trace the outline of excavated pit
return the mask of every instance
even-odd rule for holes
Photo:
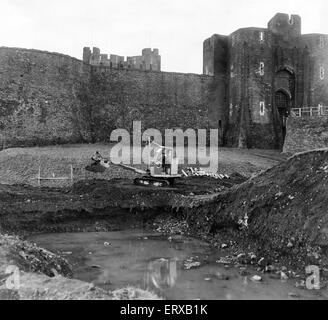
[[[41,188],[19,185],[9,186],[0,184],[0,225],[3,232],[10,232],[20,234],[38,232],[106,231],[132,227],[136,225],[141,226],[152,221],[157,215],[174,213],[182,208],[196,205],[221,191],[246,180],[243,176],[236,174],[227,179],[221,180],[205,177],[192,177],[178,181],[173,188],[156,188],[135,186],[131,180],[125,179],[101,180],[81,180],[68,189]]]
[[[107,231],[142,228],[146,230],[156,227],[166,234],[175,233],[182,225],[185,233],[203,239],[220,248],[227,243],[232,254],[253,253],[265,261],[262,269],[273,264],[286,266],[304,273],[306,265],[318,265],[321,269],[323,279],[327,279],[328,220],[327,216],[328,198],[328,149],[299,154],[247,180],[238,174],[230,180],[222,181],[205,177],[197,177],[181,181],[173,188],[151,188],[134,186],[130,179],[97,180],[79,181],[71,188],[64,189],[46,188],[36,188],[20,185],[0,185],[0,221],[1,231],[29,236],[34,233],[97,231]],[[243,263],[250,263],[245,257]]]

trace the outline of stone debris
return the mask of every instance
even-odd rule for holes
[[[275,194],[276,198],[276,199],[282,196],[284,194],[281,192],[279,192]]]
[[[184,269],[187,270],[194,268],[197,268],[201,266],[201,262],[198,261],[198,256],[194,257],[191,257],[187,259],[183,262]]]
[[[169,235],[175,234],[173,235],[187,235],[189,232],[189,227],[187,222],[185,221],[181,221],[173,218],[171,219],[159,219],[154,225],[156,229],[154,229],[158,232]]]
[[[324,166],[320,166],[322,167],[318,168],[322,170],[326,173],[328,173],[328,165]]]
[[[204,170],[200,168],[198,168],[188,167],[184,173],[187,177],[196,176],[203,176],[210,177],[212,178],[221,180],[226,179],[230,179],[230,176],[226,174],[220,173],[213,173],[207,172]]]
[[[251,280],[254,282],[261,282],[262,281],[262,277],[257,275],[253,275],[255,276],[251,277]]]
[[[280,276],[281,280],[287,280],[290,278],[286,275],[287,274],[281,271]]]
[[[265,272],[270,273],[276,272],[277,270],[277,268],[276,267],[272,265],[269,265],[265,267]]]
[[[257,258],[257,256],[253,253],[249,253],[249,256],[252,261],[255,261]]]
[[[228,265],[233,263],[235,259],[232,257],[229,256],[225,257],[221,257],[215,262],[221,264]]]

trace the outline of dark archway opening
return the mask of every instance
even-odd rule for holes
[[[276,137],[276,145],[277,149],[282,150],[284,144],[287,131],[286,123],[291,110],[295,104],[295,74],[292,68],[288,66],[284,66],[276,73],[274,81],[274,85],[273,106],[274,104],[273,114]]]
[[[286,120],[290,113],[290,108],[291,100],[288,94],[282,90],[278,90],[275,94],[275,106],[278,112],[279,118],[279,122],[278,120],[281,139],[279,139],[278,146],[280,150],[281,148],[282,150],[286,135]]]

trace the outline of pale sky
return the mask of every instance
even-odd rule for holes
[[[183,0],[40,0],[0,0],[0,46],[30,48],[63,53],[81,59],[83,46],[95,46],[100,48],[102,53],[111,53],[125,56],[141,54],[141,49],[147,47],[158,48],[162,57],[162,70],[179,72],[202,73],[202,42],[215,33],[227,35],[242,27],[266,27],[269,20],[278,12],[293,14],[299,14],[302,18],[302,33],[328,33],[328,0]]]

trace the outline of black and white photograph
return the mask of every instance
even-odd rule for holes
[[[209,301],[246,300],[328,300],[328,0],[124,0],[0,0],[0,300],[107,300],[113,316],[120,316],[164,319],[168,316],[196,316],[203,318],[218,312]]]

